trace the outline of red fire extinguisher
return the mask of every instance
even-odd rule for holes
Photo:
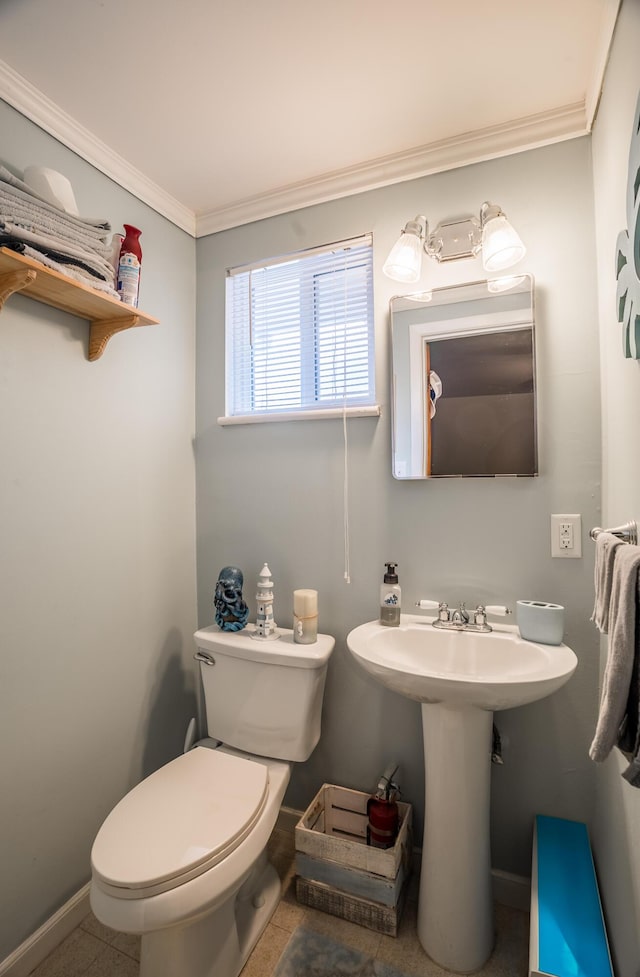
[[[397,838],[399,823],[399,814],[396,799],[399,791],[398,785],[391,780],[397,772],[399,766],[395,764],[388,767],[379,781],[376,793],[370,797],[367,803],[368,826],[367,831],[367,843],[373,847],[384,848],[393,847]]]

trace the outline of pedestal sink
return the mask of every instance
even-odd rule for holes
[[[360,665],[389,689],[421,702],[425,761],[425,817],[418,916],[418,935],[425,952],[440,966],[459,973],[470,973],[482,967],[491,953],[494,939],[489,831],[490,771],[493,711],[512,708],[546,697],[566,683],[578,665],[574,652],[565,645],[553,646],[524,641],[515,626],[496,626],[491,633],[434,629],[432,619],[417,615],[402,615],[400,627],[387,627],[371,621],[356,628],[347,636],[347,646]]]

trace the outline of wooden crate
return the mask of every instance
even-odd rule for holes
[[[367,794],[325,783],[295,828],[296,858],[296,894],[300,902],[389,935],[396,935],[406,893],[406,885],[411,871],[412,837],[412,809],[410,804],[399,803],[400,827],[395,845],[387,850],[367,846]]]

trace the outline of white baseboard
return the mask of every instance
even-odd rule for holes
[[[303,815],[305,811],[300,811],[287,807],[281,807],[278,816],[276,824],[276,828],[285,832],[294,833],[295,826]]]
[[[79,924],[90,911],[89,898],[90,883],[88,883],[73,896],[37,930],[0,963],[0,977],[27,977]]]
[[[492,869],[492,878],[494,901],[506,906],[528,912],[530,907],[531,879],[496,869]]]

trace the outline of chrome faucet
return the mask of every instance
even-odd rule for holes
[[[512,613],[510,609],[502,605],[485,605],[478,604],[471,616],[466,608],[465,603],[461,602],[458,608],[452,611],[449,608],[447,603],[428,600],[419,600],[415,605],[424,609],[438,609],[437,619],[432,622],[434,628],[461,631],[471,631],[479,633],[490,633],[493,629],[487,621],[487,614],[505,616]]]
[[[453,612],[450,620],[452,625],[464,628],[468,624],[470,619],[468,611],[466,609],[464,602],[461,602],[458,609]]]

